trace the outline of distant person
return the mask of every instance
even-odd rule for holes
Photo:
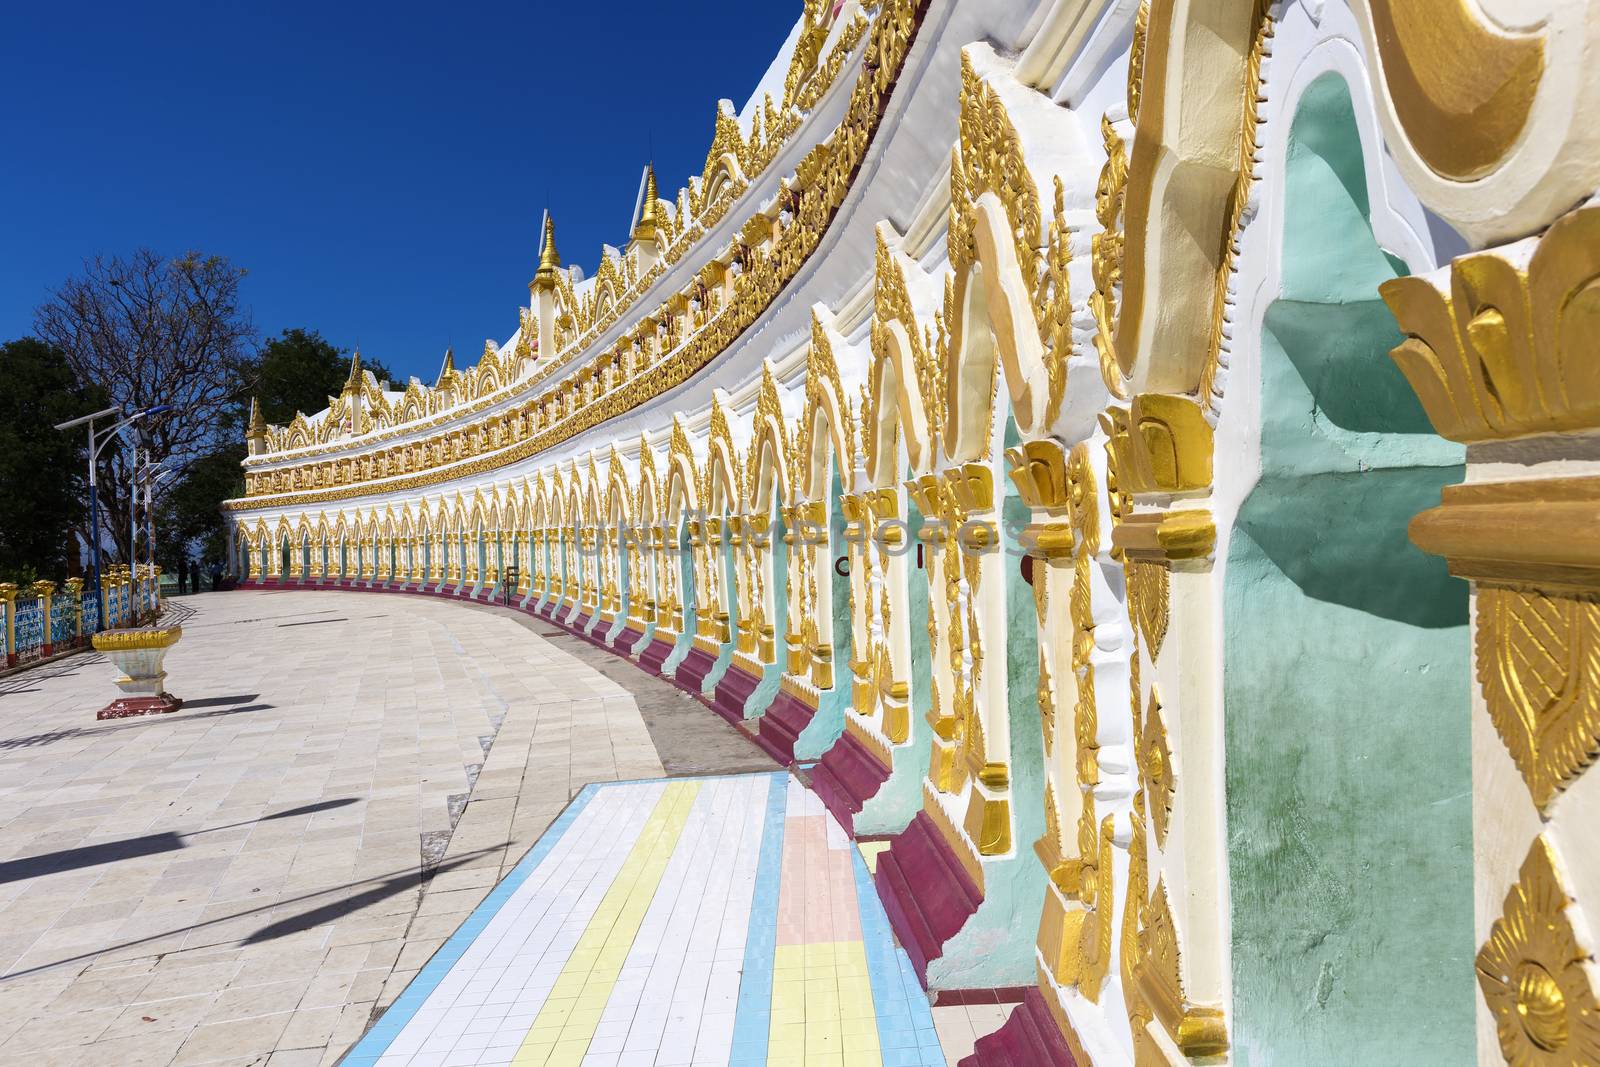
[[[222,587],[222,570],[220,566],[213,564],[211,571],[212,590],[215,591]]]
[[[197,559],[190,563],[191,568],[193,588],[196,593],[201,592],[202,582],[202,575],[200,563]]]
[[[187,561],[180,560],[177,570],[178,595],[186,595],[188,591],[188,577],[189,573]]]

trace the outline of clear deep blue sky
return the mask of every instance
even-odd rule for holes
[[[193,248],[224,255],[249,270],[243,294],[263,335],[302,326],[431,383],[446,344],[471,363],[487,338],[509,336],[536,262],[539,220],[548,197],[563,257],[593,272],[602,242],[623,245],[642,167],[653,150],[664,197],[702,167],[719,97],[742,106],[800,13],[800,0],[701,0],[687,5],[622,1],[347,5],[324,3],[23,4],[12,7],[0,43],[0,341],[29,333],[33,307],[89,257],[148,246],[169,254]]]

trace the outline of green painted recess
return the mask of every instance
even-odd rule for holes
[[[1463,476],[1463,448],[1438,438],[1387,352],[1402,338],[1376,287],[1406,267],[1378,246],[1372,232],[1363,156],[1348,87],[1327,74],[1307,88],[1295,112],[1286,158],[1281,294],[1266,313],[1261,342],[1261,476],[1234,523],[1225,571],[1225,739],[1233,985],[1233,1062],[1240,1067],[1292,1067],[1341,1063],[1457,1065],[1475,1061],[1469,672],[1466,586],[1407,540],[1407,522]]]
[[[774,661],[764,667],[761,680],[747,701],[744,710],[745,719],[757,719],[768,710],[778,694],[787,661],[786,633],[788,614],[788,551],[784,540],[787,530],[775,494],[769,513],[769,524],[767,557],[770,561],[767,574],[772,596],[772,612],[767,624],[774,627]],[[756,634],[758,645],[762,635]]]
[[[911,664],[909,691],[910,739],[906,745],[894,747],[892,772],[874,796],[868,799],[853,821],[857,836],[896,834],[903,831],[923,805],[922,784],[930,767],[932,730],[926,718],[932,706],[932,664],[928,632],[929,595],[924,547],[918,540],[924,521],[913,495],[905,494],[907,512],[905,546]]]
[[[840,502],[843,495],[840,473],[830,455],[829,533],[826,554],[819,553],[817,579],[819,590],[827,589],[818,599],[827,598],[818,610],[827,610],[831,614],[833,662],[833,685],[820,693],[817,712],[795,740],[794,754],[798,761],[819,760],[844,732],[845,710],[852,698],[850,666],[852,642],[852,621],[849,577],[838,573],[834,564],[842,557],[848,557],[849,545],[845,538],[845,520]]]
[[[982,590],[980,596],[1003,596],[1007,612],[1003,663],[987,662],[1006,671],[1012,837],[1010,853],[984,862],[984,899],[965,925],[944,945],[943,956],[928,963],[929,989],[993,988],[1032,985],[1036,979],[1036,935],[1045,892],[1046,874],[1032,847],[1044,832],[1044,762],[1038,698],[1038,635],[1033,588],[1022,575],[1020,535],[1032,517],[1011,479],[1002,478],[996,488],[1001,492],[999,550],[1005,557],[1003,590]],[[1013,419],[1007,415],[1003,445],[1008,448],[1021,442]]]

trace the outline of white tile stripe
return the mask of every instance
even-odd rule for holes
[[[782,778],[764,775],[705,779],[609,999],[584,1062],[585,1067],[615,1067],[619,1064],[725,1064],[729,1061],[740,976],[762,842],[769,789],[786,787]],[[459,1064],[486,1067],[510,1063],[578,941],[638,837],[667,783],[653,782],[602,787],[561,838],[452,967],[380,1058],[381,1067],[430,1067]]]
[[[526,1034],[573,948],[617,874],[666,785],[661,781],[633,787],[600,790],[559,841],[476,938],[378,1060],[382,1067],[443,1063],[453,1052],[507,1046],[503,1061],[508,1063]],[[480,1058],[471,1062],[497,1062]]]
[[[608,1053],[651,1054],[653,1063],[727,1063],[732,1031],[725,1042],[707,1041],[705,1055],[695,1055],[709,981],[730,897],[739,885],[746,916],[753,891],[768,778],[702,779],[702,792],[691,818],[700,820],[692,839],[687,831],[663,880],[663,891],[653,903],[625,964],[624,976],[640,984],[606,1009],[612,1023],[628,1018],[621,1045],[614,1048],[611,1040],[592,1046],[586,1064],[608,1063]],[[742,961],[744,929],[738,931],[739,957]],[[739,967],[733,969],[736,993]],[[744,845],[753,836],[754,848]]]

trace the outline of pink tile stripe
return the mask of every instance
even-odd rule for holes
[[[778,916],[777,944],[798,945],[861,941],[862,935],[854,878],[852,844],[843,834],[831,834],[827,817],[812,797],[813,805],[819,809],[815,814],[790,815],[785,821]]]

